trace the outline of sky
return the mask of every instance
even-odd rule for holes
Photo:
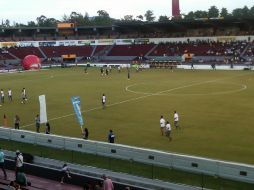
[[[171,4],[171,0],[0,0],[0,22],[3,18],[3,20],[8,19],[13,23],[14,21],[20,23],[27,23],[27,21],[35,21],[37,16],[44,15],[47,17],[52,17],[60,20],[64,14],[68,15],[73,11],[85,14],[86,11],[90,16],[96,16],[98,10],[104,10],[109,13],[110,17],[120,19],[127,15],[134,15],[135,17],[138,15],[144,15],[147,10],[152,10],[157,18],[161,15],[171,16],[172,8]],[[246,5],[250,8],[250,7],[254,6],[254,0],[180,0],[180,5],[181,13],[185,14],[191,11],[200,10],[208,10],[210,6],[215,5],[220,9],[225,6],[230,12],[236,8],[241,8]]]

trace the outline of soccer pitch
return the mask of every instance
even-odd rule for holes
[[[106,141],[109,129],[113,130],[116,135],[116,143],[125,144],[173,152],[246,163],[254,164],[254,142],[253,138],[254,130],[254,73],[250,71],[208,71],[172,70],[154,69],[146,70],[137,73],[132,69],[130,81],[127,77],[127,72],[124,68],[120,74],[114,68],[108,76],[101,76],[99,68],[89,68],[86,75],[83,68],[64,68],[30,72],[0,75],[0,88],[5,90],[5,102],[0,108],[1,118],[6,113],[8,120],[8,126],[12,128],[15,114],[19,115],[21,120],[20,128],[35,131],[35,117],[39,112],[39,106],[38,95],[46,94],[48,119],[51,125],[51,133],[61,135],[76,137],[82,137],[79,125],[75,117],[70,99],[73,96],[80,96],[82,113],[85,123],[84,127],[89,128],[89,139],[93,140]],[[173,140],[169,142],[167,138],[161,135],[159,121],[161,115],[171,123]],[[177,131],[173,126],[173,114],[175,110],[179,113],[181,130]],[[21,90],[25,86],[28,96],[27,104],[21,104]],[[102,109],[101,99],[103,92],[107,97],[106,109]],[[13,92],[13,102],[9,102],[7,98],[7,91],[10,87]],[[44,132],[45,125],[41,125],[41,132]]]

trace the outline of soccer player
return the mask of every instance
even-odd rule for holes
[[[165,129],[166,137],[170,138],[169,139],[169,141],[172,141],[171,132],[171,126],[168,120],[166,123]]]
[[[103,76],[104,70],[103,72],[103,67],[100,68],[101,76]]]
[[[25,101],[27,101],[27,96],[25,87],[24,89],[23,87],[22,91],[25,97]]]
[[[21,102],[22,104],[26,102],[26,96],[24,91],[22,89],[21,94]]]
[[[128,76],[127,74],[128,80],[130,80],[130,70],[131,69],[127,68]]]
[[[1,102],[4,103],[4,92],[2,88],[0,94],[1,92]]]
[[[106,106],[106,97],[104,93],[102,96],[102,104],[103,110]]]
[[[8,89],[8,97],[9,101],[12,101],[12,90],[10,89]]]
[[[165,118],[164,120],[163,116],[161,116],[160,121],[160,125],[161,135],[163,136],[164,135],[165,125]]]
[[[177,112],[175,110],[174,112],[174,125],[176,129],[180,129],[179,122],[179,116]]]
[[[87,70],[88,68],[87,64],[84,68],[84,72],[87,74],[88,74]]]
[[[192,61],[191,64],[191,70],[194,70],[194,65]]]

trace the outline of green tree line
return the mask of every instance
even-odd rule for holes
[[[60,22],[69,22],[74,23],[78,26],[91,26],[110,25],[115,22],[154,22],[156,21],[161,22],[165,22],[178,19],[179,20],[183,19],[184,20],[191,20],[203,18],[215,18],[222,17],[225,19],[239,19],[254,18],[254,5],[250,8],[246,7],[234,9],[231,13],[226,9],[228,8],[223,8],[219,10],[216,6],[212,6],[206,11],[202,10],[192,11],[187,14],[181,14],[178,18],[169,17],[165,15],[162,15],[156,18],[152,10],[147,10],[144,14],[136,15],[126,15],[121,19],[115,19],[111,18],[108,12],[104,10],[97,10],[97,16],[90,17],[86,11],[84,14],[76,12],[73,12],[69,15],[64,14],[60,20],[53,18],[49,18],[44,15],[42,15],[36,18],[36,21],[30,21],[25,24],[19,23],[15,23],[11,24],[9,20],[4,20],[0,23],[0,27],[54,27]]]

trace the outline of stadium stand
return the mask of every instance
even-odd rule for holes
[[[150,50],[154,47],[154,44],[143,44],[139,45],[117,45],[113,47],[113,48],[108,55],[111,56],[143,56]]]
[[[26,56],[29,55],[33,54],[31,55],[35,55],[39,57],[39,58],[43,58],[43,56],[37,47],[10,47],[12,48],[8,48],[8,52],[9,52],[14,55],[20,59],[22,59]]]
[[[89,57],[90,57],[92,53],[93,49],[93,47],[91,46],[63,46],[53,47],[48,46],[50,47],[40,47],[43,52],[44,52],[47,57],[47,58],[60,57],[63,55],[74,54],[78,57],[84,57],[82,56]]]

